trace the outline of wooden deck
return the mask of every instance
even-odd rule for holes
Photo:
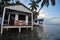
[[[33,26],[3,26],[3,28],[31,28]]]
[[[8,28],[19,28],[19,32],[21,32],[21,28],[31,28],[31,32],[33,30],[33,26],[2,26],[1,31],[1,35],[2,33],[4,28],[7,28],[8,31]]]

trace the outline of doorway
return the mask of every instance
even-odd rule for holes
[[[10,14],[10,18],[9,25],[12,26],[14,25],[15,18],[15,14]]]

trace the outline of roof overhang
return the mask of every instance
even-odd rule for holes
[[[34,19],[34,21],[44,21],[44,19]]]
[[[12,6],[7,6],[4,8],[9,9],[19,11],[30,13],[33,13],[31,11],[22,5],[14,5]]]

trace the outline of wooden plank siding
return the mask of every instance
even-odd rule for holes
[[[15,26],[18,25],[26,25],[26,22],[24,20],[20,21],[21,20],[15,20],[14,24]]]

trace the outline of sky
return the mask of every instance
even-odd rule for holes
[[[44,15],[47,15],[49,19],[50,18],[55,17],[60,17],[60,0],[56,0],[56,5],[54,6],[49,5],[48,9],[45,5],[42,9],[41,11],[42,15],[44,12]],[[29,4],[30,2],[30,0],[20,0],[20,2],[21,2],[27,6],[28,8],[29,6],[28,2]],[[38,7],[38,9],[39,9],[39,8]]]
[[[60,0],[56,0],[56,4],[57,5],[53,6],[50,4],[48,8],[45,6],[44,6],[40,12],[40,15],[39,13],[38,18],[46,18],[47,19],[55,18],[53,21],[52,19],[51,22],[54,22],[55,21],[56,24],[57,22],[60,23],[60,18],[59,20],[60,16]],[[30,2],[30,0],[20,0],[20,2],[21,2],[27,6],[28,8],[29,6],[28,2],[29,4]],[[54,17],[59,17],[57,18]],[[40,7],[40,4],[39,5]],[[38,7],[38,9],[39,9],[39,8]]]
[[[52,19],[51,21],[53,23],[55,22],[55,23],[59,23],[60,24],[60,0],[56,0],[56,5],[54,6],[51,5],[51,3],[48,8],[46,6],[43,7],[40,12],[38,16],[38,19],[40,19],[40,18],[45,18],[49,20],[49,19]],[[29,4],[30,3],[30,0],[18,0],[29,8],[31,6]],[[38,9],[41,8],[39,7]],[[40,6],[40,4],[39,5]],[[53,18],[53,19],[52,18]],[[55,19],[54,19],[55,18]]]
[[[56,0],[56,4],[57,5],[53,6],[50,4],[48,8],[45,6],[41,9],[40,14],[39,13],[38,18],[47,18],[48,19],[56,17],[60,17],[60,0]],[[29,2],[30,4],[30,0],[18,0],[29,8],[30,7]],[[40,8],[39,6],[38,10]],[[12,1],[13,0],[11,0],[11,1]],[[39,5],[40,7],[40,4]]]

